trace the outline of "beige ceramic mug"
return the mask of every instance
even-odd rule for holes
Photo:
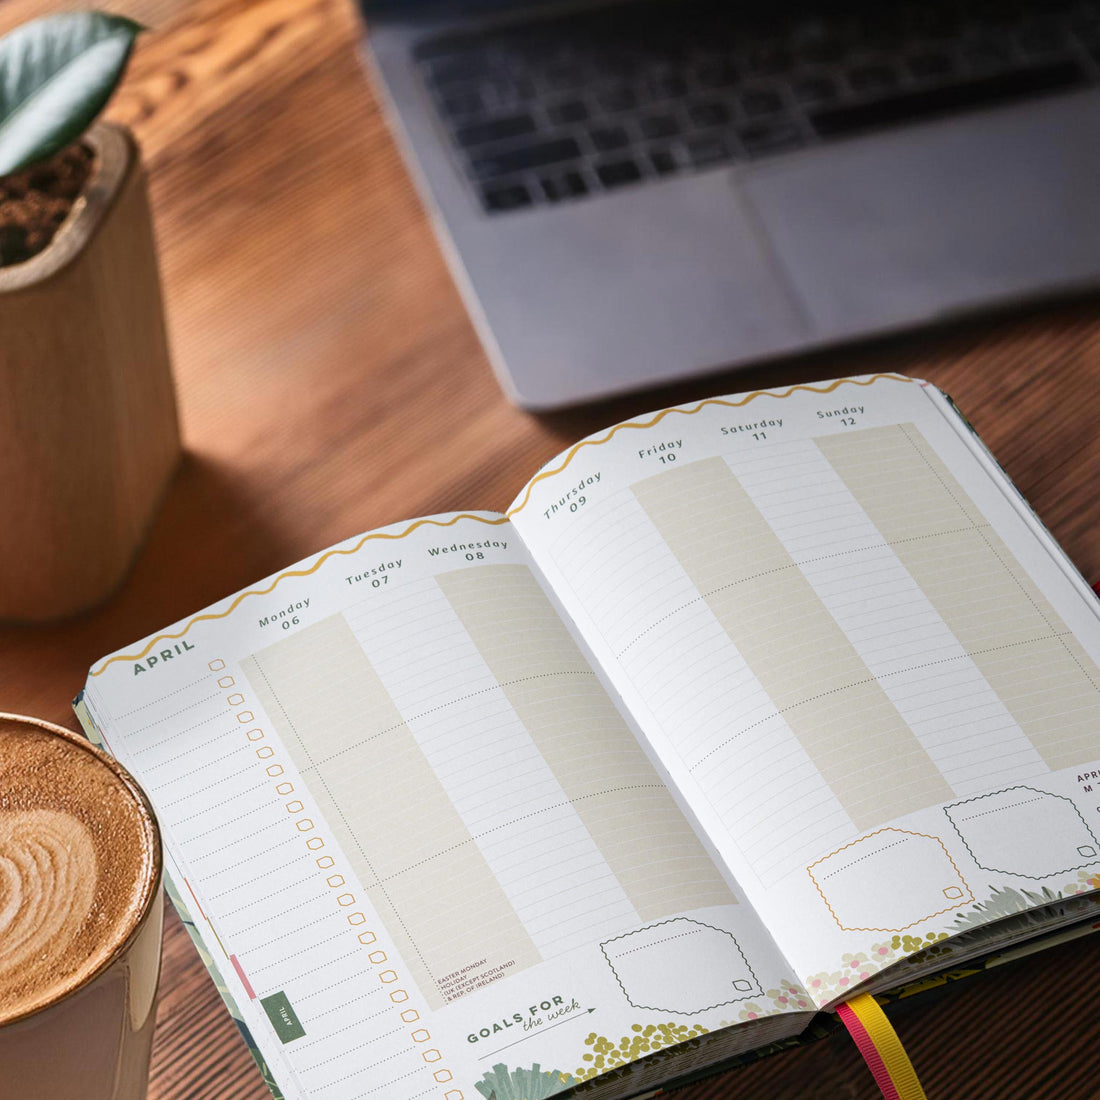
[[[161,856],[159,829],[144,793],[124,769],[77,734],[39,720],[0,713],[0,1100],[145,1100],[153,1032],[162,929]]]

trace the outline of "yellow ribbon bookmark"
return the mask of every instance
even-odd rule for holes
[[[928,1100],[908,1056],[890,1021],[872,995],[865,993],[854,997],[838,1008],[838,1013],[851,1035],[879,1086],[885,1100]]]

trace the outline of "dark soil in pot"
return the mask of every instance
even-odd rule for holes
[[[93,170],[95,155],[91,149],[81,144],[74,144],[50,158],[12,175],[0,177],[0,267],[21,263],[33,257],[47,247],[71,211]]]

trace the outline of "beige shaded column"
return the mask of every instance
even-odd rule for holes
[[[342,615],[336,615],[285,638],[242,662],[244,670],[332,830],[427,999],[436,1008],[446,1002],[444,978],[480,961],[479,970],[510,963],[510,975],[542,959],[462,820]]]
[[[915,425],[910,424],[835,435],[817,440],[817,444],[1049,767],[1056,769],[1075,766],[1096,758],[1100,723],[1100,671]]]
[[[437,576],[437,581],[640,917],[648,921],[698,907],[729,904],[735,900],[696,835],[529,570],[521,565],[498,565],[457,571]]]
[[[714,457],[635,483],[635,495],[729,637],[858,828],[865,829],[952,797],[951,789],[726,463]]]

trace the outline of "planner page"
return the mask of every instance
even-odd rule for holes
[[[514,503],[509,516],[652,745],[817,1003],[826,1004],[883,967],[956,932],[1100,885],[1100,800],[1093,788],[1100,768],[1100,629],[1095,598],[943,395],[916,380],[882,374],[705,401],[627,422],[583,441],[543,468]]]
[[[480,513],[426,518],[352,539],[94,665],[79,709],[83,719],[148,790],[165,835],[173,891],[278,1094],[318,1100],[461,1098],[549,1094],[643,1056],[748,1020],[741,1046],[796,1032],[806,1023],[781,1014],[810,1007],[786,995],[795,977],[759,920],[715,863],[547,595],[511,525],[502,516]]]

